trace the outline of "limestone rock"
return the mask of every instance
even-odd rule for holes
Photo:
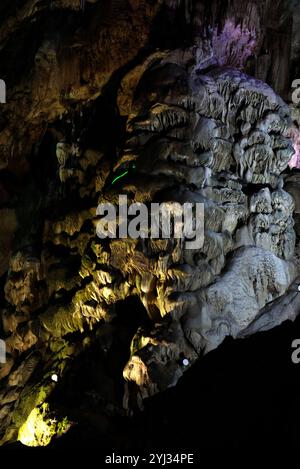
[[[7,81],[7,102],[0,117],[0,251],[1,343],[6,348],[7,362],[0,366],[0,444],[20,440],[24,445],[46,445],[70,426],[56,417],[56,400],[76,396],[76,416],[102,422],[104,429],[111,417],[122,416],[127,412],[143,405],[143,400],[176,384],[180,378],[202,355],[219,346],[225,337],[244,337],[294,319],[300,312],[298,295],[300,214],[297,161],[299,121],[297,105],[288,106],[290,45],[295,70],[298,66],[297,31],[292,29],[293,7],[290,11],[287,0],[275,2],[250,0],[182,2],[170,0],[50,1],[25,0],[16,9],[6,1],[1,3],[0,46],[1,72]],[[98,203],[118,204],[120,194],[128,197],[128,203],[162,203],[177,210],[180,203],[203,204],[204,216],[204,240],[197,249],[188,249],[188,229],[184,237],[144,238],[100,239]],[[196,211],[190,213],[190,227],[200,219]],[[77,393],[86,382],[92,386]],[[149,225],[143,233],[149,236]],[[130,357],[124,368],[124,357]]]

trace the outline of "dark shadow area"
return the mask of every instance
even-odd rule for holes
[[[100,413],[93,424],[83,419],[63,437],[54,441],[48,449],[64,449],[77,447],[95,449],[101,454],[115,451],[124,452],[132,450],[139,452],[163,450],[205,452],[209,450],[226,450],[226,455],[233,451],[250,451],[258,455],[260,450],[275,449],[280,450],[297,448],[299,443],[300,393],[300,365],[293,364],[291,357],[293,350],[291,346],[293,339],[300,337],[300,318],[295,323],[287,322],[271,331],[258,334],[248,339],[235,341],[231,339],[226,340],[217,350],[210,353],[187,372],[176,387],[146,401],[144,412],[132,418],[122,416],[105,421],[100,425]],[[76,374],[81,378],[72,384],[73,392],[82,396],[83,376],[87,376],[87,368],[91,379],[96,380],[97,371],[91,367],[90,358],[81,364],[85,372]],[[19,444],[8,447],[24,449]],[[63,392],[69,393],[66,387]]]

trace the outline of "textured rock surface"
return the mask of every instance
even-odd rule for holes
[[[0,366],[0,433],[3,443],[24,439],[22,430],[50,407],[80,421],[82,415],[92,420],[96,414],[105,430],[111,416],[120,416],[143,403],[143,399],[175,385],[180,377],[199,357],[218,346],[226,336],[243,337],[295,318],[300,309],[297,295],[299,215],[298,172],[287,169],[296,147],[290,133],[298,108],[290,109],[281,98],[288,96],[292,17],[286,1],[232,2],[225,8],[222,2],[125,1],[99,2],[54,0],[50,3],[27,0],[16,10],[4,0],[1,5],[0,48],[1,73],[8,85],[7,103],[0,117],[0,214],[1,336],[6,342],[7,363]],[[182,240],[100,240],[96,234],[98,219],[95,208],[103,201],[117,204],[119,194],[127,194],[129,202],[202,202],[205,208],[205,238],[203,247],[196,251],[188,250]],[[88,387],[80,394],[80,386],[83,372],[88,374]],[[292,59],[297,58],[297,45],[294,38]],[[33,444],[39,444],[37,432],[30,436]],[[56,423],[47,434],[61,432]],[[126,171],[126,175],[113,184],[114,180]]]
[[[174,65],[164,58],[162,68],[156,64],[154,71],[146,72],[139,85],[143,93],[135,95],[129,128],[129,147],[123,158],[129,154],[136,162],[137,172],[122,190],[134,193],[134,200],[147,201],[149,196],[140,174],[151,174],[156,178],[152,186],[176,202],[199,201],[205,203],[205,242],[203,248],[196,253],[174,245],[174,255],[164,252],[164,264],[153,264],[153,254],[145,241],[146,250],[151,256],[151,262],[145,265],[146,279],[151,282],[146,292],[142,294],[142,300],[150,315],[154,308],[164,318],[165,326],[159,325],[150,332],[139,331],[134,342],[141,347],[135,346],[124,373],[125,377],[139,386],[142,397],[174,384],[184,371],[183,356],[192,364],[200,354],[218,346],[226,335],[238,336],[254,320],[264,306],[284,294],[297,275],[297,265],[293,263],[295,243],[293,215],[294,199],[281,188],[282,182],[280,174],[286,167],[293,153],[291,143],[284,135],[291,122],[288,109],[269,87],[238,72],[228,69],[224,72],[216,69],[210,74],[187,72],[185,67],[177,68],[176,78],[172,80]],[[148,79],[154,75],[169,77],[169,87],[155,91],[155,78]],[[252,184],[253,192],[250,196],[245,189]],[[229,253],[235,251],[234,259],[229,261]],[[151,100],[153,95],[160,104],[154,104]],[[265,188],[260,190],[258,185],[270,185]],[[175,100],[172,90],[176,86]],[[226,274],[221,274],[226,264]],[[168,337],[165,342],[163,330]],[[150,83],[149,92],[145,83]],[[133,140],[131,133],[138,135]],[[149,279],[148,269],[153,275]],[[176,184],[176,192],[171,190]]]

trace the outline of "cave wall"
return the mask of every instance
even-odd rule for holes
[[[299,58],[297,26],[299,8],[296,1],[146,1],[124,0],[84,2],[68,0],[38,1],[1,2],[0,49],[0,76],[7,84],[7,103],[1,106],[0,131],[0,215],[1,335],[6,342],[8,361],[0,366],[0,428],[3,444],[23,437],[28,417],[36,409],[47,422],[49,401],[57,416],[57,423],[49,429],[48,444],[52,435],[68,429],[59,419],[61,412],[79,420],[83,415],[74,410],[80,402],[84,413],[96,412],[105,428],[112,414],[122,416],[143,405],[142,400],[176,383],[185,370],[182,361],[187,358],[189,366],[203,354],[218,346],[226,336],[245,336],[295,318],[299,308],[296,292],[298,282],[298,173],[287,168],[295,150],[299,128],[298,108],[290,103],[291,80],[297,78]],[[204,201],[207,220],[204,248],[194,257],[173,241],[143,245],[125,240],[118,242],[100,241],[96,235],[96,208],[99,201],[115,201],[123,190],[133,202],[169,199]],[[67,403],[60,395],[91,361],[89,386]],[[111,187],[112,178],[134,161],[137,166],[121,184]],[[233,284],[236,294],[227,294]],[[250,299],[243,295],[250,290]]]

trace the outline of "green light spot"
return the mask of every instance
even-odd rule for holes
[[[129,171],[128,170],[126,171],[122,174],[113,179],[112,183],[110,184],[112,185],[118,180],[123,177],[127,174],[128,174]]]

